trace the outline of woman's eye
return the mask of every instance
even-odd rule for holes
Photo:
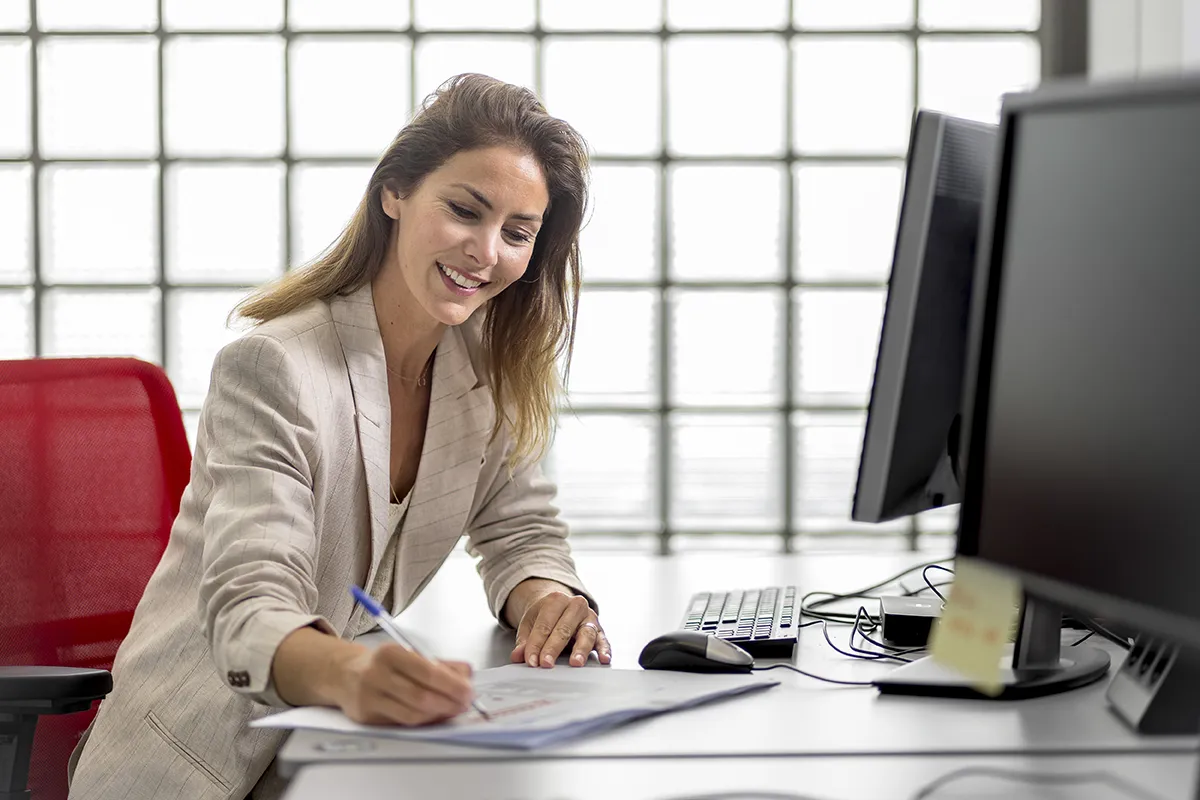
[[[527,243],[533,240],[533,236],[524,231],[518,230],[510,230],[508,233],[511,239],[520,243]]]
[[[448,203],[448,204],[453,213],[460,218],[469,220],[477,217],[471,210],[452,202]]]

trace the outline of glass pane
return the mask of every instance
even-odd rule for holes
[[[782,452],[783,428],[781,415],[674,415],[671,420],[671,525],[680,529],[720,532],[774,529],[782,526]]]
[[[284,141],[283,120],[283,39],[279,37],[184,37],[168,40],[164,66],[167,95],[165,106],[165,148],[171,156],[274,155],[281,153]]]
[[[813,36],[796,38],[794,57],[794,141],[797,149],[811,153],[882,153],[902,155],[906,152],[913,111],[912,46],[907,40],[897,37],[877,37],[870,39]]]
[[[33,295],[32,290],[0,290],[0,360],[29,358],[34,356],[33,317],[32,309]]]
[[[757,0],[751,3],[731,3],[726,0],[668,0],[667,15],[669,26],[674,29],[766,29],[786,26],[787,21],[787,2],[783,0]]]
[[[757,165],[725,166],[678,166],[671,169],[671,275],[684,280],[774,280],[783,277],[783,202],[786,174],[782,167]],[[716,210],[713,198],[733,199]]]
[[[73,37],[67,38],[47,37],[39,47],[39,132],[41,152],[44,157],[145,157],[155,155],[158,147],[157,42],[152,36],[114,37],[102,38]]]
[[[442,0],[416,0],[415,9],[416,26],[423,29],[526,30],[533,27],[535,19],[534,0],[459,0],[453,3]]]
[[[720,155],[724,154],[775,155],[784,151],[785,68],[786,57],[783,37],[769,35],[724,37],[683,35],[670,39],[668,46],[668,76],[669,144],[672,151],[685,155]]]
[[[883,165],[827,165],[798,167],[796,171],[796,217],[798,269],[802,281],[886,281],[890,272],[903,178],[903,164]]]
[[[367,187],[374,165],[365,164],[348,166],[325,166],[297,165],[293,171],[291,208],[293,247],[293,265],[300,265],[313,259],[334,242],[352,217]]]
[[[206,0],[199,2],[192,0],[164,0],[164,28],[178,30],[275,30],[281,28],[283,21],[283,0]]]
[[[157,165],[80,166],[50,165],[42,171],[41,220],[42,273],[46,282],[120,283],[151,282],[156,279],[158,248],[158,198]]]
[[[748,290],[679,290],[671,294],[671,378],[672,400],[675,404],[748,406],[781,403],[783,312],[783,293],[778,290]]]
[[[844,0],[798,0],[794,4],[794,22],[797,27],[813,29],[849,29],[900,28],[912,26],[913,3],[908,0],[855,0],[851,3]]]
[[[796,466],[794,492],[794,524],[799,531],[824,533],[848,531],[895,532],[907,529],[907,518],[879,525],[850,522],[850,516],[860,457],[865,415],[860,413],[802,413],[795,415],[793,429],[795,440]]]
[[[233,307],[248,294],[244,290],[174,290],[167,295],[168,351],[166,355],[166,369],[177,394],[181,407],[199,408],[207,394],[213,362],[219,349],[243,334],[236,319],[232,329],[225,324]]]
[[[166,189],[167,255],[167,277],[172,282],[212,282],[257,284],[277,276],[283,272],[283,165],[179,165],[168,168]]]
[[[544,46],[544,94],[549,112],[570,122],[584,137],[593,152],[608,155],[645,155],[658,153],[660,146],[660,44],[656,37],[626,37],[618,38],[547,37]]]
[[[409,3],[392,0],[340,0],[336,3],[331,3],[327,0],[289,0],[288,19],[291,30],[323,29],[341,29],[364,30],[376,29],[391,30],[406,28],[410,24]]]
[[[642,0],[607,0],[601,3],[572,0],[541,0],[542,26],[547,29],[562,29],[579,30],[590,29],[613,30],[657,30],[661,25],[661,3]]]
[[[0,207],[5,211],[0,216],[0,283],[25,283],[31,281],[32,274],[30,258],[32,193],[31,188],[31,167],[27,164],[0,165]]]
[[[196,436],[199,424],[200,415],[199,411],[189,411],[185,410],[183,413],[183,421],[190,448],[194,454],[196,443]]]
[[[647,406],[657,402],[658,372],[656,368],[658,335],[658,310],[657,293],[652,290],[613,291],[609,290],[585,290],[582,295],[570,376],[570,403],[579,405]]]
[[[19,157],[28,157],[31,151],[30,108],[31,87],[30,64],[30,47],[28,39],[0,40],[0,96],[4,97],[5,113],[0,114],[0,156]]]
[[[921,0],[919,18],[921,27],[927,29],[995,29],[1036,30],[1040,24],[1041,0],[1006,0],[1002,2],[964,2],[960,0]]]
[[[136,291],[49,289],[42,295],[42,336],[44,356],[131,356],[159,363],[159,293],[156,288]]]
[[[595,164],[592,168],[590,191],[592,209],[581,232],[581,246],[584,280],[653,280],[657,274],[659,215],[659,168],[655,165],[629,165]]]
[[[421,38],[417,46],[417,99],[421,100],[438,88],[443,82],[456,75],[468,72],[482,73],[506,82],[535,89],[534,73],[535,53],[534,40],[528,37],[478,36],[429,36]]]
[[[157,27],[157,0],[105,0],[101,3],[94,0],[37,0],[37,17],[40,30],[126,30],[151,31]],[[7,0],[7,4],[14,4],[25,0]]]
[[[29,3],[22,0],[9,0],[0,3],[0,30],[11,31],[26,31],[30,26]]]
[[[644,531],[658,527],[657,418],[650,415],[633,416],[583,414],[563,414],[552,448],[545,461],[546,472],[558,485],[557,504],[573,530]]]
[[[921,106],[972,119],[993,123],[998,121],[1003,92],[1030,90],[1038,84],[1040,73],[1040,49],[1036,40],[1029,36],[1016,35],[1004,37],[922,37],[919,44],[920,76],[919,98]]]
[[[407,120],[410,108],[409,86],[410,44],[407,37],[380,39],[332,37],[319,38],[307,37],[294,41],[291,50],[291,147],[294,155],[367,155],[376,157],[382,153]],[[387,76],[385,92],[377,80],[365,80],[365,76]]]
[[[884,290],[797,290],[798,341],[794,344],[797,361],[797,392],[801,404],[831,406],[865,406],[872,379],[884,304]]]

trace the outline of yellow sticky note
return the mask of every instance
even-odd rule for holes
[[[1000,692],[1000,659],[1018,614],[1021,592],[1018,580],[977,561],[960,557],[956,560],[954,580],[939,622],[931,634],[930,652],[934,661],[956,670],[976,683],[976,689],[993,696]]]

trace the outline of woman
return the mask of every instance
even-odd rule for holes
[[[397,614],[421,591],[465,531],[494,615],[517,630],[512,660],[546,668],[569,646],[569,664],[580,667],[594,649],[603,664],[612,657],[591,601],[582,591],[552,499],[554,490],[536,465],[551,433],[558,396],[557,358],[570,355],[579,280],[578,238],[586,196],[586,147],[571,126],[548,115],[532,93],[480,75],[463,75],[449,81],[397,137],[378,164],[353,219],[327,255],[246,300],[238,310],[261,324],[218,354],[199,428],[192,475],[168,544],[114,663],[114,688],[72,757],[71,798],[263,798],[278,796],[282,784],[269,767],[283,735],[247,725],[280,705],[333,705],[360,722],[417,725],[464,713],[473,696],[466,664],[432,663],[394,644],[371,650],[350,640],[372,626],[347,589],[357,583]]]

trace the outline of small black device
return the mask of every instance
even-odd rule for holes
[[[960,502],[959,438],[963,376],[966,367],[970,304],[975,275],[977,235],[986,185],[995,156],[996,126],[920,109],[914,118],[906,164],[906,178],[852,510],[853,520],[876,523]]]
[[[756,658],[791,658],[797,641],[799,613],[796,603],[796,586],[778,586],[764,588],[727,591],[708,591],[695,594],[690,600],[680,630],[710,634],[737,645]]]
[[[659,669],[703,673],[749,673],[754,665],[754,657],[736,645],[712,635],[690,630],[677,630],[662,635],[652,640],[645,645],[639,657],[639,664],[645,669]]]
[[[886,643],[899,647],[922,647],[926,645],[932,629],[933,622],[940,617],[943,604],[938,598],[892,596],[885,596],[880,598],[881,633]]]

